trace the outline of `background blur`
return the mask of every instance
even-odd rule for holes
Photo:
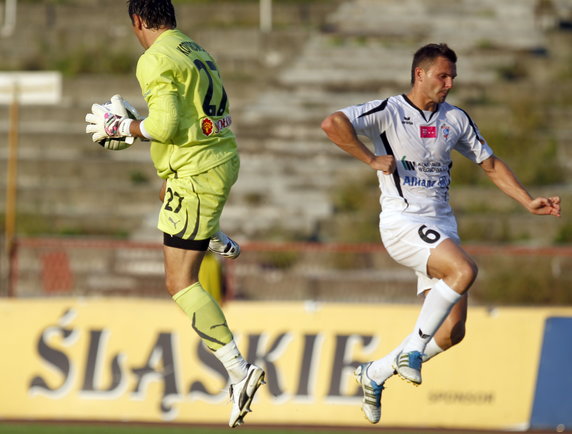
[[[393,263],[381,247],[377,228],[379,191],[375,174],[330,143],[319,128],[322,118],[339,108],[408,91],[412,53],[428,42],[446,42],[459,54],[457,84],[447,101],[468,111],[497,155],[508,162],[532,194],[562,196],[562,219],[532,216],[498,191],[475,165],[455,155],[451,199],[458,218],[461,237],[481,268],[472,293],[473,306],[571,306],[572,298],[572,0],[186,0],[175,1],[179,28],[208,50],[218,62],[230,100],[233,123],[241,155],[241,174],[223,214],[222,229],[242,244],[243,252],[237,262],[210,261],[208,275],[221,300],[376,303],[417,303],[413,273]],[[3,223],[0,292],[4,297],[87,296],[169,297],[164,292],[161,235],[155,228],[161,182],[155,173],[144,142],[122,152],[104,151],[84,133],[84,117],[94,102],[102,103],[118,92],[146,115],[146,108],[133,72],[142,49],[134,37],[124,0],[0,0],[0,69],[1,73],[57,71],[61,76],[61,99],[55,104],[13,103],[9,78],[0,83],[0,94],[6,95],[0,108],[0,218]]]
[[[459,218],[461,238],[469,245],[519,246],[526,249],[518,256],[498,248],[478,258],[483,270],[474,293],[476,301],[510,303],[568,303],[572,302],[570,252],[554,248],[572,243],[572,218],[569,211],[572,171],[572,0],[501,0],[424,2],[420,0],[198,1],[176,1],[179,27],[205,46],[218,61],[230,97],[234,128],[239,140],[242,162],[241,175],[223,215],[223,229],[245,246],[235,277],[251,273],[262,261],[249,254],[249,241],[296,241],[330,243],[378,243],[378,193],[375,175],[328,142],[318,125],[324,117],[341,107],[408,91],[412,53],[423,43],[447,41],[459,54],[458,77],[449,102],[467,109],[497,154],[508,162],[533,194],[562,195],[563,211],[560,219],[531,216],[491,185],[478,168],[456,154],[451,198]],[[4,71],[59,71],[63,77],[61,99],[57,105],[22,105],[19,112],[14,238],[44,237],[79,240],[115,240],[161,243],[155,226],[160,185],[143,142],[124,152],[107,152],[92,143],[84,132],[84,116],[93,102],[103,102],[119,92],[143,113],[147,111],[133,72],[141,49],[133,35],[124,2],[112,0],[2,0],[4,22],[0,50],[0,68]],[[118,254],[115,248],[90,249],[85,259],[77,250],[72,255],[85,266],[72,271],[81,286],[63,283],[58,290],[55,280],[64,277],[68,253],[32,249],[50,269],[64,260],[60,277],[51,275],[53,292],[139,291],[134,280],[106,268],[104,255]],[[343,274],[351,278],[346,268],[366,268],[369,280],[392,279],[391,288],[403,279],[409,289],[413,280],[382,253],[383,270],[369,251],[341,258]],[[304,261],[304,246],[264,255],[264,267],[295,272]],[[237,281],[233,295],[245,298],[313,298],[317,293],[292,290],[270,294]],[[141,273],[162,274],[161,254],[124,252],[121,262],[146,260],[148,265],[137,267]],[[6,174],[10,125],[9,104],[0,105],[2,142],[0,164]],[[22,248],[18,269],[21,278],[40,269]],[[13,291],[36,296],[41,288],[21,282]],[[97,269],[100,286],[81,281],[81,275]],[[7,260],[4,256],[2,291],[7,294]],[[149,292],[162,293],[160,279]],[[396,291],[400,297],[411,297],[414,291]],[[1,191],[6,191],[7,176],[0,178]],[[318,269],[311,286],[321,284]],[[377,289],[367,297],[384,297]]]

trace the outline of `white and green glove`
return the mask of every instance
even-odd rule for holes
[[[114,95],[109,103],[101,104],[93,104],[91,113],[88,113],[85,118],[87,124],[85,133],[92,134],[92,140],[98,143],[105,148],[111,150],[121,150],[129,147],[134,143],[135,138],[131,136],[129,129],[130,125],[133,120],[139,120],[140,117],[136,109],[119,95]]]

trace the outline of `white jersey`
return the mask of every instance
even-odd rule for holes
[[[367,136],[374,143],[376,155],[394,155],[396,162],[396,171],[391,175],[385,175],[379,170],[378,175],[381,193],[382,218],[390,218],[405,215],[412,217],[442,217],[453,216],[449,201],[450,170],[452,166],[451,151],[456,150],[474,162],[479,163],[493,155],[492,150],[481,136],[476,126],[464,111],[445,102],[440,104],[436,112],[425,112],[416,107],[405,95],[397,95],[384,100],[376,100],[339,110],[346,115],[359,135]]]

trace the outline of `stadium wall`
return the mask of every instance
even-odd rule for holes
[[[0,390],[0,419],[140,421],[215,424],[226,424],[230,408],[227,392],[227,377],[221,366],[201,344],[183,313],[169,300],[149,300],[93,298],[0,299],[0,329],[2,386]],[[530,428],[572,427],[572,405],[568,397],[572,379],[569,370],[563,370],[560,342],[572,342],[572,308],[475,308],[470,309],[466,342],[424,366],[424,384],[417,389],[396,378],[389,380],[384,394],[382,426],[524,430]],[[266,368],[268,382],[257,396],[248,424],[368,426],[360,412],[360,392],[351,375],[356,363],[380,357],[397,345],[416,319],[418,305],[236,302],[226,304],[227,317],[243,354]]]

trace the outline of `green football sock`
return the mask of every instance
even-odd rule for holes
[[[208,348],[215,351],[232,341],[233,336],[226,322],[223,312],[218,304],[202,287],[198,282],[176,293],[172,298],[176,302],[192,321],[192,326]]]

